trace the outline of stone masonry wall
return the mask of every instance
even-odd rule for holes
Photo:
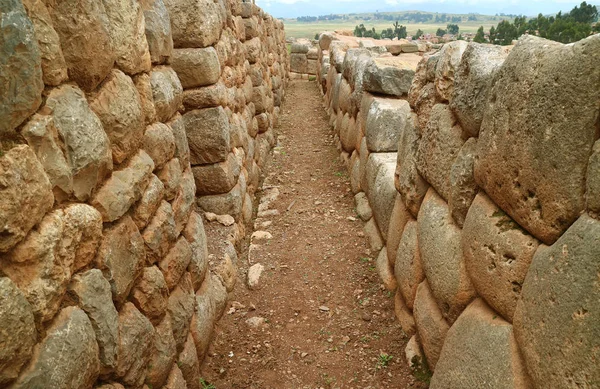
[[[314,45],[313,42],[305,39],[300,39],[291,44],[290,49],[290,64],[291,78],[300,79],[308,79],[309,76],[313,76],[317,74],[317,67],[319,48]]]
[[[210,342],[213,327],[225,309],[230,284],[209,264],[207,240],[200,210],[232,215],[241,230],[252,216],[252,202],[261,171],[274,140],[273,131],[290,69],[282,24],[252,4],[229,0],[82,0],[9,0],[0,2],[0,366],[0,387],[17,388],[200,388],[199,368]]]
[[[318,78],[344,160],[348,166],[359,216],[366,222],[365,232],[378,255],[377,266],[385,286],[395,293],[396,314],[405,332],[412,336],[406,355],[416,366],[425,361],[433,373],[431,388],[591,388],[600,386],[600,288],[600,140],[600,34],[569,45],[524,35],[513,49],[458,41],[444,45],[442,49],[421,59],[415,71],[401,64],[403,54],[395,58],[377,55],[374,50],[356,49],[325,32],[320,39]]]

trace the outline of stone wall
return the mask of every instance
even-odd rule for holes
[[[224,311],[230,286],[223,274],[209,264],[207,242],[201,210],[231,214],[241,230],[252,216],[252,198],[263,166],[274,141],[274,129],[290,67],[281,24],[252,4],[229,0],[188,0],[74,1],[8,0],[0,4],[0,243],[0,387],[16,388],[200,388],[199,368],[208,347],[215,323]]]
[[[430,388],[591,388],[600,386],[600,293],[598,277],[600,270],[600,67],[600,34],[570,45],[524,36],[511,48],[456,41],[421,58],[415,72],[400,63],[404,55],[392,58],[349,46],[331,34],[322,34],[320,44],[318,77],[342,156],[349,170],[358,213],[366,223],[365,232],[378,256],[377,268],[387,289],[395,292],[396,315],[405,332],[412,336],[406,355],[422,374],[424,360],[433,374]]]
[[[290,47],[290,70],[291,72],[290,76],[295,79],[307,79],[311,76],[315,76],[317,73],[318,51],[319,53],[318,47],[315,46],[311,40],[302,39],[293,42]]]

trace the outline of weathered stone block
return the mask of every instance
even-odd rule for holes
[[[126,386],[142,386],[148,369],[151,356],[151,351],[154,345],[155,330],[150,321],[140,313],[136,307],[131,303],[127,302],[123,307],[119,313],[119,334],[118,357],[118,364],[115,373]]]
[[[451,191],[450,186],[450,175],[452,166],[458,154],[466,139],[463,136],[462,131],[450,109],[447,105],[442,104],[438,104],[433,107],[429,121],[422,134],[417,153],[417,167],[422,176],[428,181],[445,200],[449,200]]]
[[[142,313],[155,325],[161,322],[166,312],[169,295],[169,291],[162,272],[155,266],[143,268],[131,292],[131,300]]]
[[[174,158],[167,163],[158,173],[157,175],[163,184],[165,189],[165,199],[169,201],[174,199],[178,192],[179,191],[183,175],[182,169],[178,159]]]
[[[220,215],[226,214],[231,215],[237,220],[241,214],[242,210],[242,205],[245,192],[243,194],[241,185],[239,183],[234,186],[232,190],[227,193],[218,195],[210,195],[199,197],[197,199],[197,205],[205,211],[214,213]],[[244,175],[240,175],[240,181],[243,176]]]
[[[230,130],[227,115],[222,107],[217,107],[191,111],[183,115],[190,151],[190,163],[194,165],[221,162],[226,160],[231,148],[230,143]]]
[[[41,66],[43,74],[43,80],[44,84],[54,86],[59,85],[68,78],[67,67],[62,51],[60,43],[60,39],[52,24],[52,21],[47,7],[43,0],[25,0],[23,3],[33,25],[41,57]],[[28,30],[25,29],[19,29],[20,34]]]
[[[478,143],[478,159],[475,163],[475,177],[477,182],[495,202],[518,223],[546,244],[552,244],[579,216],[584,207],[585,177],[589,158],[597,132],[598,106],[595,102],[600,98],[600,69],[596,64],[596,54],[600,49],[600,36],[595,35],[572,45],[566,45],[530,36],[522,38],[509,55],[496,76],[483,120]]]
[[[394,186],[394,173],[396,165],[396,153],[370,153],[367,163],[366,172],[368,190],[367,194],[371,207],[373,211],[373,215],[381,232],[384,242],[387,237],[390,220],[397,194],[398,194]]]
[[[465,263],[473,284],[479,295],[483,297],[491,307],[501,314],[507,321],[512,322],[514,311],[521,293],[521,289],[534,254],[539,244],[537,240],[525,232],[489,199],[485,194],[481,193],[475,199],[465,221],[462,238],[462,246]]]
[[[114,226],[104,231],[104,238],[100,246],[96,259],[96,266],[101,269],[105,277],[110,283],[114,301],[119,305],[123,303],[129,294],[135,280],[142,271],[146,258],[146,252],[143,239],[131,218],[127,216]]]
[[[125,72],[132,75],[145,71],[149,71],[151,67],[151,59],[147,40],[145,34],[145,22],[143,10],[139,1],[102,0],[109,23],[108,33],[111,41],[111,46],[117,55],[116,60],[116,65]]]
[[[165,193],[164,185],[158,177],[154,175],[152,175],[148,184],[140,200],[136,205],[132,214],[132,218],[139,229],[143,229],[148,223],[156,211],[164,197],[164,191]]]
[[[184,229],[183,234],[190,244],[192,251],[192,255],[188,269],[191,276],[191,280],[194,291],[199,289],[205,277],[208,265],[208,256],[207,239],[204,228],[202,217],[195,212],[191,212],[188,223]]]
[[[74,81],[83,89],[88,92],[93,90],[101,83],[111,70],[116,59],[117,55],[110,36],[111,24],[103,2],[91,0],[78,1],[70,0],[64,0],[51,3],[49,9],[54,27],[60,38],[60,42],[68,70],[69,78]]]
[[[507,47],[470,42],[464,52],[454,75],[455,80],[450,103],[450,107],[457,117],[463,129],[471,136],[478,136],[484,113],[487,107],[488,96],[493,84],[493,78],[502,65],[508,55],[509,51]]]
[[[181,352],[178,357],[177,364],[181,371],[182,375],[186,382],[187,389],[200,389],[200,370],[198,358],[193,338],[191,334],[189,334]]]
[[[431,188],[425,197],[418,216],[418,224],[417,228],[419,240],[420,255],[424,272],[429,282],[431,289],[439,304],[442,314],[451,324],[475,296],[475,291],[468,276],[462,256],[461,241],[461,230],[454,224],[447,205],[444,200]]]
[[[147,247],[150,249],[148,253],[152,263],[154,263],[163,258],[168,252],[171,246],[175,241],[177,237],[176,230],[176,226],[174,218],[174,213],[171,204],[163,200],[151,221],[144,231],[142,236]]]
[[[600,246],[597,241],[600,234],[600,222],[584,214],[550,247],[540,246],[534,257],[524,282],[521,297],[517,305],[514,318],[514,330],[529,372],[535,387],[570,388],[574,385],[592,387],[600,380],[600,373],[597,362],[600,357],[600,329],[598,325],[597,314],[600,310],[600,292],[598,288],[598,259],[600,255]]]
[[[154,105],[154,101],[151,83],[150,79],[150,75],[146,73],[142,73],[134,76],[134,81],[140,100],[142,109],[144,116],[144,121],[145,125],[149,125],[155,122],[157,119],[156,109]]]
[[[0,116],[3,120],[0,124],[0,134],[12,134],[13,130],[22,123],[29,116],[35,112],[42,102],[41,93],[44,87],[42,76],[41,58],[32,22],[27,15],[21,1],[12,0],[3,4],[2,10],[3,20],[0,29],[3,38],[0,42],[0,84]]]
[[[9,250],[24,238],[31,229],[42,219],[46,212],[52,208],[54,200],[52,192],[52,186],[42,166],[31,148],[25,145],[21,145],[13,148],[0,158],[0,182],[2,182],[0,208],[0,252],[5,252]],[[22,211],[27,208],[27,213]]]
[[[147,374],[144,382],[151,387],[161,387],[166,382],[177,355],[176,345],[169,315],[166,315],[159,324],[155,327],[154,344]]]
[[[593,151],[590,157],[588,165],[586,181],[586,203],[588,211],[597,218],[600,218],[600,141],[596,141],[594,145]]]
[[[71,85],[63,85],[52,90],[48,95],[45,107],[52,113],[54,124],[58,131],[59,136],[64,145],[66,158],[70,165],[73,178],[73,193],[76,198],[81,201],[87,200],[96,186],[112,169],[112,158],[109,139],[103,128],[102,123],[90,108],[83,92],[79,89]]]
[[[108,76],[106,81],[90,99],[90,107],[99,118],[109,139],[112,152],[113,161],[118,164],[122,162],[138,149],[144,130],[144,119],[141,99],[131,78],[115,68]]]
[[[296,53],[292,53],[290,56],[290,70],[295,73],[306,74],[308,73],[308,60],[306,54]]]
[[[26,370],[23,371],[20,377],[11,387],[21,389],[42,387],[82,389],[90,388],[97,378],[99,373],[98,347],[92,325],[84,311],[75,307],[67,307],[62,310],[48,329],[46,337],[37,348],[35,357],[31,360]]]
[[[414,220],[409,220],[404,228],[398,248],[396,253],[394,269],[395,276],[398,284],[398,288],[408,308],[413,309],[418,286],[425,278],[421,262],[417,232],[417,222]]]
[[[167,309],[169,315],[171,319],[171,323],[173,331],[173,335],[177,346],[177,350],[181,350],[185,342],[190,331],[190,324],[194,311],[194,292],[192,286],[190,274],[185,274],[182,278],[182,280],[178,286],[170,292]]]
[[[176,233],[179,234],[184,228],[192,211],[195,201],[195,197],[196,191],[193,173],[189,167],[182,175],[181,180],[175,198],[172,203],[174,218],[176,225]]]
[[[366,237],[369,242],[369,246],[373,252],[379,252],[384,246],[384,242],[380,232],[374,219],[375,218],[371,218],[364,226],[364,232]]]
[[[110,222],[115,221],[124,215],[134,203],[141,198],[147,185],[151,178],[154,167],[154,163],[148,154],[141,149],[129,162],[127,166],[121,170],[113,172],[111,177],[97,192],[91,202],[91,203],[102,215],[104,222]]]
[[[419,284],[415,298],[413,312],[418,333],[422,344],[423,350],[427,358],[427,362],[431,370],[435,371],[447,333],[450,327],[444,318],[432,293],[426,280]]]
[[[171,25],[169,13],[162,0],[146,0],[141,2],[145,21],[145,33],[152,64],[160,64],[168,61],[172,54],[173,48],[173,42],[171,30]]]
[[[411,311],[407,306],[402,295],[399,290],[396,290],[394,301],[394,308],[395,314],[401,326],[403,331],[408,335],[414,335],[416,331],[415,322],[414,318]]]
[[[365,71],[363,82],[363,87],[366,91],[399,97],[407,94],[410,88],[415,72],[415,67],[401,58],[403,57],[384,57],[380,58],[371,58],[368,62]]]
[[[173,132],[169,126],[161,123],[156,123],[147,127],[142,138],[142,149],[154,160],[154,169],[160,169],[169,161],[173,158],[175,151],[175,140]]]
[[[168,0],[164,1],[170,16],[173,41],[175,46],[188,48],[199,47],[208,47],[218,42],[221,34],[223,19],[220,8],[220,3],[209,0],[202,0],[191,2],[184,0]]]
[[[192,168],[196,185],[196,193],[199,195],[206,195],[227,193],[237,184],[241,170],[241,167],[238,160],[233,153],[229,153],[227,160],[224,162],[214,164],[194,166]]]
[[[442,388],[474,388],[515,389],[530,388],[531,384],[516,344],[511,325],[498,317],[482,300],[478,299],[472,302],[449,330],[431,381],[431,389]]]
[[[222,82],[220,81],[216,83],[216,84],[199,88],[185,90],[183,93],[183,104],[186,111],[197,109],[208,108],[222,106],[226,106],[227,102],[227,90]]]
[[[180,237],[168,253],[159,263],[159,267],[163,274],[168,288],[173,289],[178,284],[180,279],[186,271],[187,268],[191,260],[192,252],[190,245],[184,237]]]
[[[150,79],[155,108],[158,120],[162,122],[167,122],[175,114],[182,102],[183,96],[183,88],[177,75],[172,68],[165,66],[154,67],[150,75]]]
[[[97,269],[93,269],[83,273],[75,275],[69,286],[68,291],[70,297],[87,315],[95,332],[95,338],[99,347],[99,357],[101,368],[101,373],[108,373],[117,366],[118,314],[113,303],[112,298],[111,287],[109,283],[104,277],[101,271]]]
[[[184,89],[210,85],[215,83],[219,80],[221,73],[221,65],[216,50],[212,47],[197,49],[174,49],[171,61],[171,65],[176,72],[180,80]]]
[[[467,41],[457,40],[443,45],[443,46],[439,53],[439,58],[435,66],[435,87],[437,92],[442,99],[447,101],[451,99],[453,92],[455,81],[455,75],[461,62],[462,56],[468,45]]]
[[[17,378],[22,367],[28,361],[32,354],[33,348],[36,342],[36,331],[33,312],[29,303],[23,294],[13,282],[7,277],[0,278],[0,328],[6,329],[0,333],[0,343],[3,347],[0,351],[0,384],[5,385]]]
[[[403,198],[399,195],[396,195],[392,212],[391,213],[387,236],[386,242],[388,259],[393,269],[396,260],[397,252],[404,229],[407,222],[412,219],[404,204]]]
[[[171,128],[175,143],[175,152],[174,157],[178,159],[181,165],[181,169],[184,170],[189,166],[189,157],[190,153],[184,121],[182,115],[176,114],[172,120],[166,124]]]
[[[370,106],[367,116],[365,128],[365,136],[369,151],[374,152],[384,152],[397,151],[400,134],[403,132],[410,114],[410,106],[405,100],[401,100],[381,98],[375,98]]]
[[[395,278],[393,268],[389,263],[387,255],[387,249],[384,245],[377,258],[376,263],[376,267],[381,280],[382,280],[383,284],[388,291],[394,292],[397,288],[397,284]]]
[[[448,202],[452,216],[459,227],[463,226],[466,215],[479,189],[475,181],[473,170],[474,162],[476,155],[477,142],[476,138],[469,138],[461,148],[452,165],[450,172],[450,190]]]

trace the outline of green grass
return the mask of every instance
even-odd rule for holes
[[[387,28],[393,28],[392,21],[378,20],[367,20],[361,19],[361,15],[352,16],[350,20],[341,20],[309,22],[299,22],[294,19],[284,19],[286,37],[303,38],[313,39],[316,34],[324,31],[345,30],[354,30],[355,25],[364,24],[367,29],[375,28],[378,33]],[[479,27],[483,25],[485,30],[489,30],[490,27],[495,26],[503,19],[513,20],[508,17],[498,17],[483,15],[477,15],[478,20],[474,21],[465,21],[457,23],[461,32],[475,33]],[[426,33],[430,33],[435,34],[438,28],[446,28],[447,24],[452,22],[438,23],[433,22],[423,23],[410,23],[402,19],[402,12],[398,13],[393,13],[398,15],[400,24],[406,26],[408,35],[414,35],[419,28]]]

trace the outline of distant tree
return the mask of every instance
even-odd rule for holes
[[[458,34],[457,38],[455,39],[458,40],[464,40],[463,36],[461,35],[463,34]]]
[[[448,24],[447,27],[447,31],[449,34],[456,35],[459,33],[459,26],[456,24]]]
[[[485,38],[483,26],[479,26],[481,27],[478,29],[473,41],[479,43],[485,43]]]
[[[442,29],[443,28],[438,28],[437,33],[436,31],[436,36],[441,37],[445,35],[446,34],[446,30]]]
[[[498,24],[496,30],[495,39],[496,43],[503,45],[510,45],[514,39],[518,39],[517,27],[513,24],[506,20],[504,20]]]
[[[319,40],[320,34],[318,33],[316,33],[314,37],[314,40]]]
[[[394,35],[399,39],[405,39],[407,36],[407,31],[405,26],[402,25],[401,26],[397,20],[393,25],[394,27]]]
[[[414,37],[414,39],[418,39],[424,34],[422,30],[420,29],[418,29]]]

